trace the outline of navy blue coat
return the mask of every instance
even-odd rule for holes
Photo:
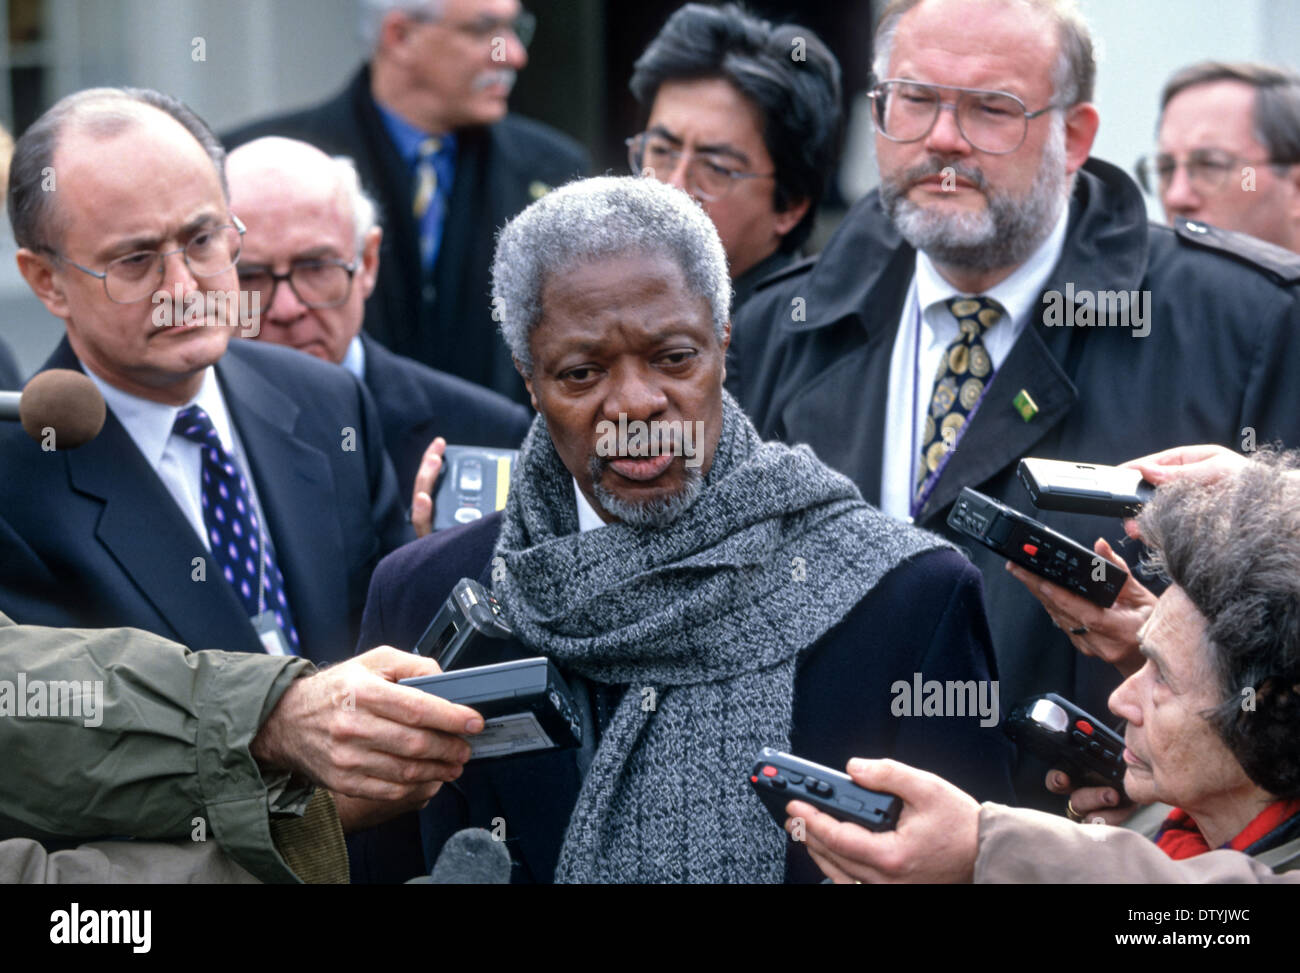
[[[578,142],[539,122],[512,115],[491,126],[459,130],[456,170],[437,261],[429,278],[420,264],[418,234],[412,212],[413,176],[392,141],[370,93],[370,70],[364,65],[340,94],[311,108],[251,123],[223,136],[229,149],[262,136],[277,135],[305,140],[330,153],[353,158],[364,186],[378,199],[384,234],[377,286],[366,304],[365,330],[395,352],[496,390],[526,405],[529,399],[491,316],[490,268],[497,230],[544,191],[587,173],[591,162]]]
[[[361,335],[365,350],[364,382],[376,405],[386,449],[396,471],[399,490],[404,498],[409,495],[425,449],[436,436],[442,436],[450,445],[470,445],[511,449],[519,447],[532,421],[531,411],[500,394],[389,351],[369,336]]]
[[[20,368],[10,348],[4,341],[0,339],[0,390],[11,391],[20,389],[23,383]]]
[[[974,487],[1089,547],[1103,535],[1134,564],[1142,551],[1124,539],[1120,520],[1036,510],[1015,475],[1019,459],[1027,456],[1110,464],[1182,444],[1213,442],[1241,450],[1247,427],[1261,445],[1274,438],[1300,445],[1300,257],[1248,237],[1182,221],[1176,229],[1149,223],[1138,186],[1115,166],[1093,159],[1078,174],[1063,252],[1043,291],[1149,291],[1150,333],[1139,339],[1126,327],[1053,327],[1036,318],[1028,324],[998,371],[916,523],[964,545],[982,574],[1007,707],[1032,693],[1059,692],[1103,719],[1118,676],[1111,666],[1078,653],[1033,597],[1004,570],[1004,559],[946,527],[947,513],[963,486]],[[901,240],[873,192],[854,206],[818,258],[764,283],[739,313],[733,334],[727,384],[764,437],[809,444],[824,462],[853,479],[868,502],[879,503],[890,358],[915,261],[915,250]],[[1012,404],[1020,389],[1030,393],[1040,412],[1027,423]],[[1024,780],[1026,800],[1044,794],[1040,777]],[[804,300],[807,320],[793,320],[792,300]]]
[[[192,558],[209,556],[198,535],[110,409],[100,436],[76,450],[45,452],[15,423],[0,425],[0,452],[5,465],[0,481],[0,610],[19,623],[80,627],[135,626],[196,649],[264,652],[243,607],[218,570],[207,564],[206,581],[193,580]],[[370,576],[380,558],[413,536],[403,514],[373,405],[361,384],[347,372],[292,349],[236,339],[216,366],[216,373],[250,465],[300,637],[302,654],[318,663],[346,659],[355,643]],[[44,367],[80,368],[66,337]],[[354,430],[355,450],[343,448],[347,428]]]
[[[977,572],[957,552],[926,552],[893,570],[835,627],[801,655],[797,669],[791,747],[795,754],[841,770],[852,756],[891,757],[939,773],[982,800],[1011,801],[1010,749],[998,726],[980,727],[978,718],[892,716],[890,687],[897,680],[911,681],[918,671],[927,680],[983,680],[997,677]],[[461,827],[492,827],[493,818],[504,817],[517,882],[550,882],[581,781],[573,750],[470,764],[455,785],[445,785],[425,810],[350,839],[354,881],[401,881],[431,868],[444,841]],[[411,649],[458,579],[468,576],[487,582],[501,514],[495,514],[473,524],[434,534],[385,558],[376,571],[364,615],[359,651],[383,644]],[[787,857],[787,882],[821,881],[822,876],[802,846],[791,842]],[[739,781],[751,768],[733,768]],[[566,673],[574,687],[587,684]]]

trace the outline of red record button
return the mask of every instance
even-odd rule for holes
[[[1093,727],[1085,720],[1080,719],[1076,721],[1075,727],[1087,735],[1092,735],[1094,731]]]
[[[1022,548],[1026,554],[1032,557],[1037,555],[1039,549],[1036,545],[1025,543]]]
[[[765,765],[762,769],[761,773],[766,777],[770,778],[776,776],[778,772],[777,768],[771,765]]]

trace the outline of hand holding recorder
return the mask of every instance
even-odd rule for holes
[[[947,883],[972,881],[978,849],[979,802],[939,776],[892,760],[867,760],[856,758],[848,762],[847,772],[858,787],[899,796],[904,805],[897,829],[877,833],[834,818],[801,801],[792,801],[786,809],[792,819],[802,818],[809,853],[826,876],[836,883],[872,882]],[[786,822],[788,832],[794,829],[793,821]]]

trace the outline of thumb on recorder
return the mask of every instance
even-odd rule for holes
[[[786,829],[797,839],[801,830],[810,855],[824,873],[835,883],[947,883],[972,881],[978,846],[979,802],[937,775],[889,759],[875,760],[856,758],[849,761],[845,770],[859,787],[895,794],[905,803],[896,831],[875,832],[834,818],[801,801],[789,802]]]

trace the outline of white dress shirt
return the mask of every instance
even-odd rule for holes
[[[915,471],[935,376],[946,348],[959,334],[958,324],[944,301],[963,294],[946,281],[926,253],[917,251],[914,275],[903,308],[891,356],[884,436],[880,509],[886,514],[910,522],[915,486]],[[981,339],[997,371],[1035,312],[1041,292],[1063,249],[1069,214],[1068,204],[1044,242],[1009,276],[981,295],[996,301],[1006,310],[1006,316],[987,329]],[[1010,399],[1018,390],[998,389]]]
[[[359,380],[364,382],[365,374],[365,348],[358,334],[351,341],[340,365]]]
[[[607,525],[579,488],[577,480],[573,477],[573,482],[576,501],[580,533],[599,528]]]
[[[200,497],[202,445],[172,433],[177,414],[190,405],[198,405],[209,415],[222,446],[235,460],[248,482],[252,500],[261,522],[265,526],[249,464],[232,422],[213,367],[206,368],[200,389],[190,402],[178,407],[139,398],[110,385],[83,364],[82,368],[100,390],[108,407],[119,421],[163,484],[208,550],[210,545],[203,519]]]

